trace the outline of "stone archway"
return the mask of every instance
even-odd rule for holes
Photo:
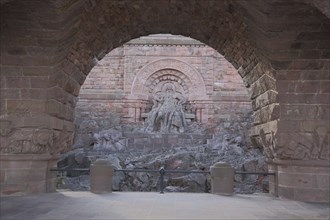
[[[74,150],[61,157],[60,166],[70,165],[79,167],[84,166],[88,167],[88,162],[83,164],[77,161],[94,161],[96,157],[111,157],[113,161],[121,161],[116,165],[116,169],[125,169],[135,167],[142,167],[146,169],[158,169],[160,164],[165,167],[193,170],[207,168],[219,160],[227,161],[239,170],[243,167],[248,170],[258,167],[257,169],[265,170],[266,166],[262,155],[255,149],[252,159],[247,152],[251,145],[248,139],[248,130],[251,125],[251,103],[242,80],[233,66],[222,56],[213,49],[202,43],[190,38],[165,34],[157,34],[134,39],[107,54],[91,71],[81,89],[76,108],[75,124],[77,125],[77,137]],[[153,191],[155,178],[149,177],[141,182],[132,181],[133,175],[127,174],[125,178],[116,176],[113,190]],[[197,192],[205,190],[205,182],[201,176],[197,182],[182,176],[182,182],[169,180],[168,184],[172,190]],[[242,188],[243,183],[235,182],[235,192],[252,191],[251,181],[245,180],[250,185]],[[168,117],[157,121],[157,114],[162,110],[169,112],[175,112],[175,118]],[[195,103],[199,101],[207,102],[202,112],[208,113],[206,117],[200,117],[200,109],[196,109]],[[205,83],[208,89],[207,100],[203,100],[196,88],[205,87]],[[197,73],[194,89],[190,78],[181,71]],[[120,121],[117,126],[108,123],[113,117],[109,114],[117,116]],[[190,67],[186,70],[173,66],[178,62]],[[142,82],[139,86],[134,86],[134,78]],[[126,98],[135,94],[139,94],[135,100]],[[126,114],[126,107],[131,108],[131,114]],[[148,75],[144,77],[147,68],[152,69]],[[147,108],[143,110],[143,102],[148,102]],[[130,155],[126,159],[122,157],[127,151]],[[208,123],[201,123],[200,118],[208,120]],[[83,148],[85,153],[74,153]],[[116,134],[121,134],[122,139],[118,140]],[[72,162],[65,162],[68,155]],[[252,164],[259,163],[254,167],[244,163]],[[64,181],[69,181],[73,178],[67,177]],[[260,184],[254,183],[259,190]],[[86,155],[95,155],[92,159]],[[164,91],[170,89],[173,93]],[[134,120],[126,122],[128,118]],[[200,156],[199,149],[203,149]],[[78,188],[71,185],[71,189]],[[244,157],[236,154],[244,154]]]
[[[132,38],[153,33],[166,33],[179,34],[197,39],[214,48],[226,57],[238,70],[250,92],[254,110],[254,132],[255,142],[270,152],[269,159],[273,169],[279,174],[278,182],[272,181],[274,185],[273,192],[281,196],[299,200],[320,201],[330,201],[326,196],[329,191],[329,166],[327,162],[329,158],[328,140],[329,134],[328,116],[329,106],[329,70],[328,35],[329,19],[312,4],[299,1],[280,1],[254,2],[246,5],[244,1],[194,1],[188,5],[183,0],[170,3],[166,1],[113,1],[14,1],[1,1],[1,38],[1,90],[1,124],[9,124],[12,128],[1,133],[1,158],[9,163],[15,161],[17,166],[7,168],[1,173],[6,173],[7,179],[2,180],[8,191],[27,193],[45,191],[48,180],[52,178],[47,171],[49,158],[56,159],[56,155],[64,151],[62,141],[68,146],[74,130],[72,122],[75,99],[86,76],[94,65],[97,59],[101,59],[106,53]],[[32,132],[43,129],[53,132],[52,151],[33,151],[33,154],[27,154],[22,150],[16,153],[6,147],[15,142],[19,149],[38,148],[39,142],[32,142]],[[45,166],[36,173],[43,173],[37,180],[37,190],[18,165],[23,161],[30,163],[37,160],[45,161]],[[300,178],[303,178],[307,185],[300,184]],[[17,178],[25,184],[14,182]],[[301,143],[304,138],[308,144]],[[318,178],[317,183],[311,181]]]

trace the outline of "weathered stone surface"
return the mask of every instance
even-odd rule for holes
[[[223,54],[226,59],[232,63],[235,68],[240,68],[240,76],[260,76],[255,83],[257,88],[252,88],[251,94],[256,94],[254,98],[271,89],[278,93],[277,102],[280,106],[294,103],[300,105],[329,106],[328,87],[320,85],[319,91],[311,93],[315,88],[303,84],[300,80],[329,80],[329,20],[327,10],[321,0],[305,1],[215,1],[193,1],[191,5],[181,1],[138,1],[133,4],[129,1],[70,1],[27,0],[23,1],[1,1],[1,88],[7,88],[7,78],[22,76],[25,68],[44,67],[49,70],[36,71],[40,75],[58,79],[57,84],[60,89],[71,93],[63,92],[57,100],[70,110],[61,110],[57,105],[55,111],[45,110],[45,105],[38,102],[41,95],[35,93],[28,97],[13,98],[7,91],[1,97],[1,117],[14,116],[19,120],[24,121],[22,114],[33,114],[40,115],[51,113],[59,120],[50,123],[60,131],[64,128],[53,124],[62,123],[65,119],[72,128],[73,112],[71,103],[65,104],[70,96],[76,95],[85,75],[87,75],[98,60],[102,59],[108,52],[133,38],[152,33],[169,33],[190,36],[207,44]],[[295,123],[281,117],[277,120],[254,126],[253,133],[257,138],[262,128],[268,134],[285,133],[288,127],[294,129],[296,135],[306,136],[304,130],[312,131],[316,126],[308,119],[297,119]],[[293,83],[293,87],[300,86],[295,95],[288,87],[289,93],[284,93],[275,87],[277,79],[287,79],[298,81]],[[63,72],[61,62],[74,64],[77,77],[71,77],[70,68]],[[12,89],[29,89],[28,84],[17,78],[17,86],[9,79]],[[122,111],[127,115],[139,112],[140,106],[135,103],[128,103],[127,108],[134,108],[131,112],[127,110]],[[207,118],[203,110],[205,103],[199,103],[200,107],[197,112],[202,114],[201,121]],[[36,127],[17,126],[14,123],[14,129],[36,129]],[[264,71],[255,67],[261,62],[267,67]],[[211,94],[210,84],[205,83],[206,93]],[[26,70],[24,77],[29,78],[34,74]],[[272,68],[283,73],[272,75]],[[253,69],[260,71],[255,74],[249,74]],[[288,135],[289,142],[297,139]],[[272,77],[274,81],[266,80],[265,76]],[[201,72],[206,73],[207,64]],[[78,83],[67,83],[69,79]],[[128,122],[132,118],[123,118]],[[282,125],[274,126],[279,121]],[[313,191],[304,195],[310,196]],[[49,92],[45,88],[44,93]]]
[[[170,81],[165,81],[162,86],[160,92],[155,91],[153,95],[153,105],[151,110],[148,114],[148,116],[145,122],[145,129],[152,132],[173,133],[184,133],[187,128],[187,122],[183,105],[187,102],[187,97],[183,96],[181,92],[176,90],[175,84]]]
[[[159,169],[161,165],[165,166],[169,169],[208,169],[217,159],[219,155],[234,164],[235,168],[249,170],[254,168],[243,168],[245,162],[253,161],[263,164],[264,162],[253,159],[246,146],[250,144],[247,131],[251,122],[245,113],[251,108],[248,103],[244,104],[247,99],[245,88],[241,81],[234,74],[232,67],[224,62],[219,54],[215,54],[217,58],[210,63],[213,58],[194,57],[200,54],[207,53],[214,55],[214,51],[197,42],[203,48],[196,48],[190,45],[188,50],[187,39],[168,35],[158,35],[142,38],[128,43],[124,48],[117,49],[110,53],[93,71],[82,88],[77,110],[76,123],[79,127],[75,147],[84,149],[85,157],[89,161],[99,157],[101,152],[107,155],[107,159],[116,161],[117,169],[128,168],[140,168]],[[189,100],[193,97],[194,91],[188,86],[197,87],[190,82],[199,77],[216,94],[210,93],[213,104],[194,104],[194,100],[181,111],[189,112],[192,117],[185,118],[187,124],[180,134],[169,134],[167,129],[155,129],[156,133],[151,133],[138,123],[147,114],[141,114],[141,107],[151,109],[152,105],[139,104],[140,100],[130,101],[128,105],[117,99],[115,94],[122,90],[122,94],[137,94],[142,91],[151,93],[162,92],[162,86],[169,84],[175,87],[174,91]],[[118,190],[157,190],[158,178],[148,174],[131,174],[119,173],[119,177],[114,177],[114,188]],[[172,191],[205,191],[209,186],[208,177],[193,174],[184,176],[171,174],[168,178],[169,184],[175,184],[166,189]],[[160,60],[154,59],[155,55],[173,55],[173,52],[190,63],[200,71],[206,70],[205,74],[197,76],[184,69],[195,71],[187,65],[173,59]],[[236,176],[237,184],[242,185],[236,191],[252,192],[256,190],[256,176],[240,178]],[[122,123],[125,116],[124,108],[127,106],[134,106],[135,110],[131,112],[135,118],[134,123],[128,124]],[[166,39],[180,39],[180,47],[173,45],[168,48],[158,42]],[[204,114],[208,114],[209,125],[196,123],[201,117],[201,110],[195,108],[206,108],[210,108],[203,110]],[[75,167],[81,167],[74,158],[65,163],[71,163]],[[248,153],[246,161],[237,162],[238,158]],[[114,82],[119,80],[123,82],[126,78],[126,83],[122,86]],[[142,39],[152,43],[152,47],[147,47]],[[134,77],[142,82],[140,86],[136,86]],[[258,157],[258,150],[252,150],[251,154]],[[127,55],[125,64],[121,61],[123,54]],[[136,71],[141,72],[142,78],[138,75]],[[249,182],[248,186],[243,186],[245,182]],[[105,97],[104,93],[113,94]],[[212,119],[216,113],[219,117]],[[135,117],[140,113],[142,118]],[[216,71],[220,71],[221,75],[217,75]],[[128,88],[136,88],[131,92]],[[179,68],[176,71],[170,68]],[[101,100],[106,97],[110,100]],[[201,64],[208,66],[206,69]],[[186,158],[187,153],[191,156]],[[210,139],[213,133],[214,138]],[[259,166],[256,170],[265,165]],[[135,56],[133,60],[130,56]],[[125,53],[121,53],[124,49]]]
[[[303,201],[308,201],[313,202],[317,201],[322,202],[327,202],[329,199],[329,186],[330,182],[329,175],[329,167],[327,162],[325,162],[314,160],[310,160],[309,161],[307,157],[305,161],[297,160],[274,160],[270,162],[269,170],[271,171],[280,170],[276,181],[280,184],[277,186],[274,178],[270,178],[271,192],[273,194],[278,194],[280,197],[285,198]]]
[[[302,160],[311,159],[327,160],[330,158],[329,139],[329,134],[325,131],[328,129],[324,126],[316,128],[312,133],[278,133],[276,139],[277,147],[276,145],[277,154],[277,158],[284,159],[291,159]]]
[[[229,120],[216,128],[216,132],[212,139],[208,139],[206,143],[198,142],[198,137],[202,138],[202,136],[195,134],[159,134],[137,133],[139,129],[135,126],[135,132],[127,132],[122,133],[122,128],[101,131],[95,134],[93,143],[85,150],[81,149],[67,154],[68,156],[63,158],[61,166],[69,165],[72,167],[87,168],[90,164],[83,161],[93,161],[97,158],[103,158],[112,162],[117,169],[159,169],[163,166],[167,169],[202,170],[208,170],[212,165],[220,160],[225,161],[235,168],[235,170],[246,171],[266,171],[266,163],[259,149],[252,148],[247,138],[247,129],[248,123],[243,120],[234,122]],[[159,178],[158,174],[146,173],[128,173],[116,172],[113,183],[113,189],[123,191],[155,191],[159,190]],[[209,177],[202,174],[169,174],[166,177],[167,191],[203,192],[210,189],[210,181]],[[237,175],[235,178],[235,192],[242,193],[249,193],[266,190],[261,181],[257,175],[241,176]],[[63,177],[65,182],[61,187],[66,187],[76,191],[84,188],[80,185],[75,186],[71,183],[78,180],[76,176],[72,179],[69,177]],[[194,135],[193,142],[179,141]],[[178,142],[167,142],[177,137]],[[144,140],[142,142],[134,140],[138,139]],[[159,141],[154,141],[157,137]],[[139,130],[143,130],[142,126]]]
[[[25,195],[41,193],[46,191],[51,192],[55,192],[55,185],[50,183],[55,183],[56,178],[56,174],[50,171],[50,168],[53,168],[56,163],[56,158],[48,155],[41,155],[21,154],[8,156],[4,156],[2,153],[1,158],[1,164],[0,169],[2,181],[1,190],[1,195],[18,196],[23,196]]]
[[[268,105],[275,103],[278,101],[277,98],[277,92],[273,90],[270,90],[262,94],[252,101],[252,106],[254,110],[257,110]]]

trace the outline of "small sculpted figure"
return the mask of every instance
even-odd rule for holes
[[[161,91],[153,95],[152,99],[153,103],[152,110],[150,111],[146,120],[146,131],[156,132],[169,133],[173,132],[177,133],[181,133],[185,131],[186,127],[185,115],[183,109],[183,105],[186,101],[186,99],[183,95],[176,91],[174,84],[169,82],[164,84]]]

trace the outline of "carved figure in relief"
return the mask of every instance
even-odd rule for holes
[[[14,130],[12,122],[8,120],[0,120],[0,136],[5,137],[10,135]]]
[[[53,144],[53,136],[54,134],[52,130],[51,129],[43,128],[39,128],[35,130],[33,135],[32,137],[32,141],[35,146],[39,146],[45,148],[50,148]]]
[[[259,137],[260,135],[262,146],[263,144],[264,154],[267,158],[271,158],[272,159],[276,157],[277,155],[276,151],[275,150],[276,142],[275,135],[273,131],[270,134],[268,139],[266,135],[266,134],[262,128],[260,131]]]
[[[272,134],[268,142],[262,129],[260,135],[262,142],[264,146],[264,152],[267,158],[290,159],[297,160],[327,160],[330,158],[330,154],[329,137],[327,129],[323,127],[319,127],[311,133],[295,133],[281,134],[280,138],[276,139],[274,135]]]
[[[63,130],[60,131],[58,135],[51,129],[46,128],[28,129],[19,129],[11,135],[8,142],[1,142],[2,146],[0,148],[0,153],[5,153],[5,154],[9,153],[14,154],[43,154],[48,153],[52,155],[54,154],[66,152],[71,146],[73,137],[73,133],[67,131],[66,127],[64,126]]]
[[[186,101],[186,99],[183,95],[176,91],[174,83],[168,82],[163,85],[161,92],[154,94],[152,98],[153,102],[152,110],[148,113],[148,117],[146,120],[146,130],[149,131],[155,132],[159,131],[168,133],[169,132],[184,132],[186,128],[185,114],[183,110],[183,105]]]
[[[73,133],[68,131],[67,127],[64,125],[62,130],[56,135],[54,137],[54,144],[53,148],[50,149],[50,152],[53,154],[59,153],[63,153],[68,151],[72,145],[72,144],[74,137],[73,138],[74,134]]]
[[[47,153],[49,149],[53,144],[53,130],[46,128],[39,128],[35,129],[18,129],[8,138],[8,142],[4,143],[5,145],[0,148],[0,152],[3,153],[25,154],[36,153]]]

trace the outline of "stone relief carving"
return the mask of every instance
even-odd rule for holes
[[[73,136],[72,132],[68,132],[65,125],[63,129],[57,134],[53,129],[45,128],[24,128],[26,129],[20,128],[17,129],[6,137],[1,139],[0,153],[9,154],[52,154],[62,153],[68,150],[72,145]]]
[[[13,126],[11,121],[7,120],[0,120],[0,136],[5,137],[10,135],[14,130]]]
[[[50,148],[53,146],[54,135],[53,131],[47,128],[37,128],[34,132],[32,138],[32,142],[34,146],[37,146],[43,148],[43,149]]]
[[[296,160],[309,159],[310,153],[310,149],[306,146],[298,144],[294,145],[292,145],[288,144],[286,150],[285,147],[281,147],[281,149],[284,149],[279,153],[278,158],[281,159],[292,159]]]
[[[145,131],[171,133],[169,132],[181,133],[186,130],[186,123],[185,114],[183,110],[183,105],[187,100],[181,93],[177,91],[174,84],[169,82],[163,84],[161,91],[152,95],[152,99],[153,103],[152,110],[148,114],[145,124]]]
[[[168,75],[172,77],[180,78],[182,82],[177,82],[182,83],[182,87],[187,87],[186,89],[187,91],[189,87],[194,89],[189,89],[190,95],[198,97],[206,97],[206,89],[205,84],[203,78],[199,72],[192,66],[186,63],[176,59],[169,59],[165,58],[167,59],[162,59],[154,61],[150,63],[141,69],[139,73],[135,77],[134,82],[129,90],[133,94],[141,94],[142,91],[145,85],[147,85],[145,92],[149,91],[149,85],[153,86],[153,82],[160,76],[164,74]],[[125,83],[130,84],[126,80],[130,80],[125,78]]]
[[[325,128],[317,128],[312,133],[302,134],[291,135],[290,137],[293,143],[290,145],[288,147],[280,156],[284,158],[288,158],[300,160],[310,160],[308,159],[317,160],[329,160],[330,156],[329,145],[329,136],[327,133]]]
[[[276,158],[281,159],[306,160],[330,160],[330,155],[329,136],[326,128],[319,128],[310,133],[303,133],[283,134],[282,133],[280,137],[276,137],[273,132],[267,137],[262,129],[260,132],[260,136],[262,144],[264,149],[264,153],[266,157],[272,159]]]
[[[276,150],[275,152],[276,142],[275,136],[273,131],[272,130],[271,134],[267,137],[263,129],[261,129],[259,134],[263,148],[264,152],[264,155],[268,158],[272,159],[276,157],[277,155]]]
[[[105,130],[95,133],[94,133],[93,137],[94,141],[93,150],[100,151],[106,151],[119,152],[125,150],[125,149],[127,145],[127,139],[123,136],[122,132],[115,129],[107,129],[109,130]]]
[[[13,134],[8,137],[8,142],[4,142],[4,147],[1,147],[0,152],[3,153],[24,154],[35,153],[47,153],[49,148],[53,145],[53,131],[47,128],[38,128],[36,129],[17,129]]]
[[[73,143],[74,135],[74,133],[68,131],[66,126],[63,126],[63,128],[58,134],[54,136],[54,147],[50,149],[51,154],[62,153],[69,151]]]

